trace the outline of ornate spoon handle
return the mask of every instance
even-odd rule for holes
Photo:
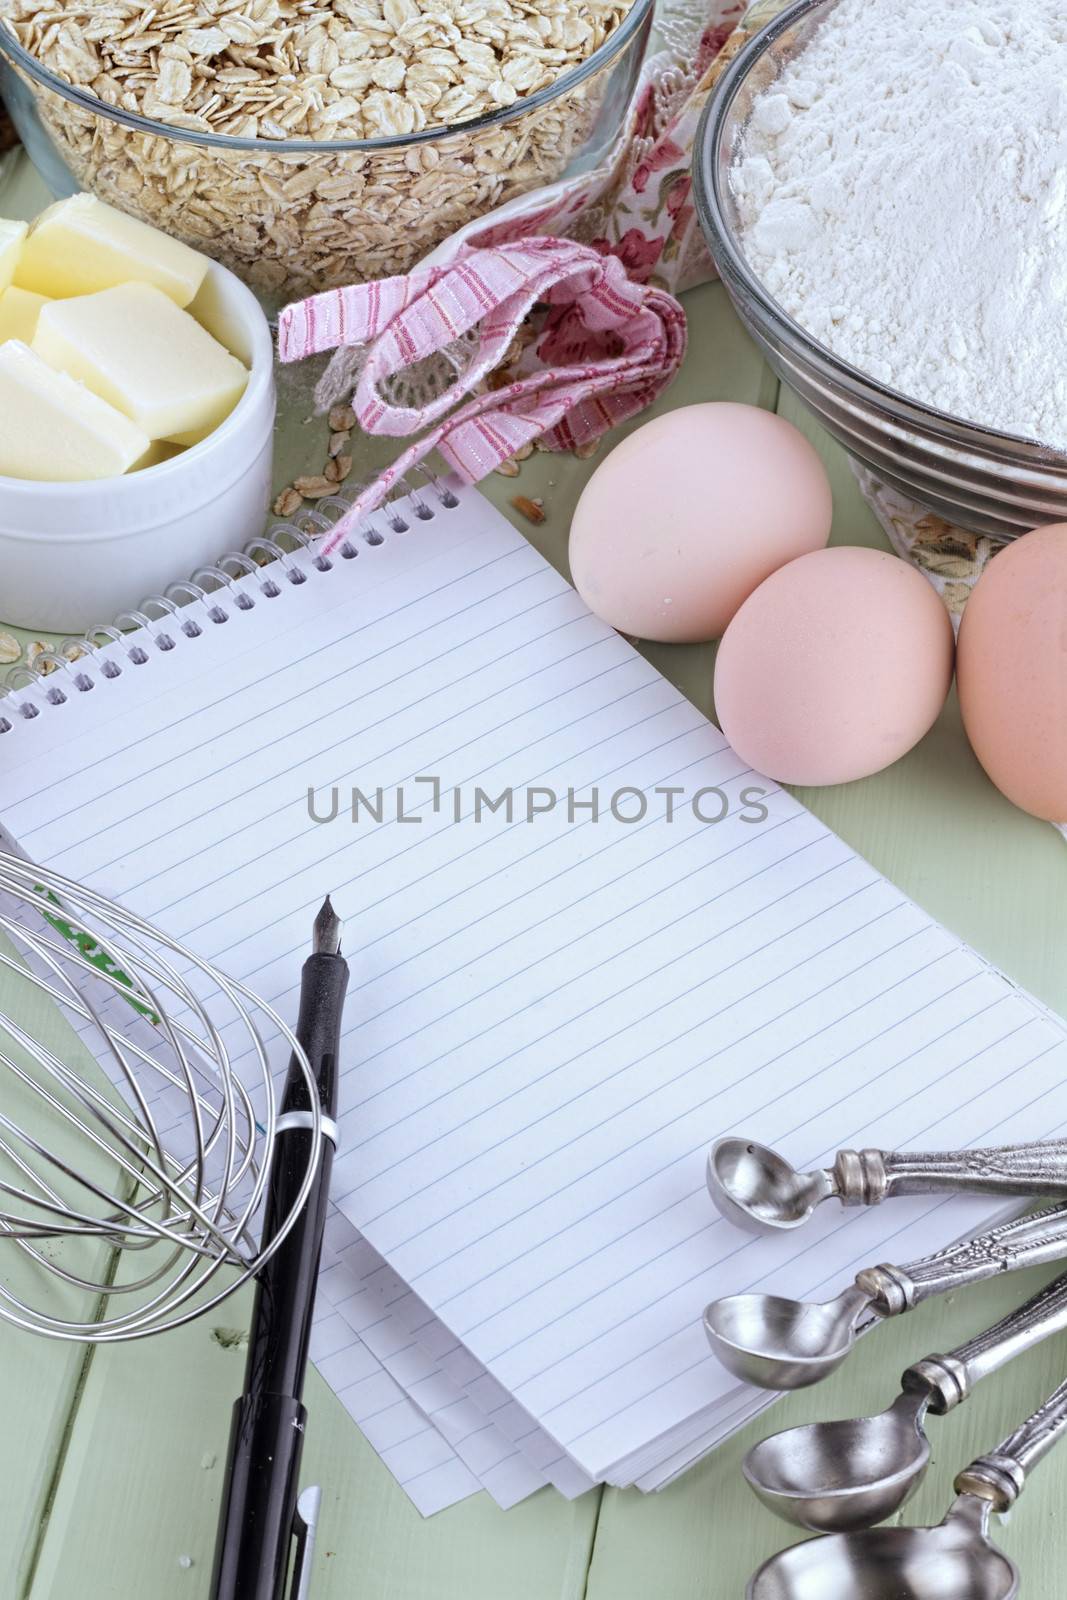
[[[875,1150],[839,1150],[833,1168],[834,1187],[844,1205],[874,1205],[894,1196],[947,1192],[1031,1196],[1067,1196],[1067,1139],[1000,1148],[937,1152],[900,1153]]]
[[[945,1414],[966,1399],[975,1385],[1042,1341],[1067,1328],[1067,1277],[1067,1273],[1052,1282],[1022,1306],[946,1355],[931,1355],[910,1366],[903,1375],[902,1386],[907,1392],[926,1392],[930,1398],[930,1409],[936,1414]]]
[[[956,1477],[955,1486],[957,1493],[972,1495],[992,1503],[994,1509],[1003,1512],[1012,1505],[1024,1488],[1028,1476],[1067,1434],[1067,1382],[1059,1386],[1044,1404],[994,1451],[975,1460]]]
[[[871,1298],[876,1309],[885,1317],[909,1311],[926,1300],[991,1278],[1000,1274],[1067,1258],[1067,1204],[1028,1215],[904,1266],[886,1264],[862,1270],[855,1281]]]

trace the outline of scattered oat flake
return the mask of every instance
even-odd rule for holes
[[[514,478],[520,475],[520,468],[518,462],[513,458],[508,458],[500,463],[496,470],[498,474],[507,478]]]
[[[319,475],[299,477],[294,480],[294,489],[306,499],[316,499],[321,498],[334,492],[335,486],[327,477]]]
[[[0,664],[7,665],[12,664],[20,660],[22,653],[21,647],[12,634],[5,632],[0,632]]]
[[[56,662],[39,659],[52,648],[43,640],[33,640],[26,646],[26,660],[28,665],[32,667],[42,676],[46,676],[56,670]]]
[[[329,454],[331,458],[336,458],[344,452],[350,440],[350,429],[343,429],[332,433],[329,444]]]
[[[303,502],[303,495],[294,487],[288,487],[280,493],[273,503],[274,515],[285,518],[290,516],[300,508]]]
[[[544,523],[546,514],[542,500],[516,494],[511,500],[509,504],[530,522],[536,525]]]
[[[354,427],[356,420],[354,412],[349,406],[333,408],[329,414],[329,425],[332,433],[350,433]]]

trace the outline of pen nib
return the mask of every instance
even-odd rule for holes
[[[315,920],[314,927],[314,952],[320,954],[336,954],[340,953],[342,924],[332,905],[331,898],[327,896]]]

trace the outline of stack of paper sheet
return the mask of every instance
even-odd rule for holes
[[[346,1022],[342,1128],[314,1348],[316,1363],[420,1510],[431,1513],[482,1486],[507,1506],[547,1483],[572,1496],[599,1482],[658,1489],[743,1423],[769,1398],[738,1385],[710,1355],[700,1321],[709,1298],[758,1285],[796,1296],[828,1296],[866,1262],[908,1259],[943,1245],[990,1215],[989,1203],[924,1199],[847,1212],[828,1204],[800,1234],[753,1240],[719,1219],[703,1187],[706,1149],[724,1131],[750,1132],[807,1167],[828,1161],[839,1146],[948,1147],[1048,1135],[1067,1126],[1067,1039],[1063,1025],[938,926],[782,790],[747,770],[704,716],[583,605],[568,584],[474,493],[462,492],[458,505],[325,572],[296,556],[305,581],[264,600],[256,576],[241,580],[254,604],[163,653],[0,733],[0,816],[25,852],[119,898],[263,995],[291,1021],[313,914],[327,891],[343,917],[352,978]],[[353,785],[374,803],[352,820]],[[476,793],[513,800],[489,811]]]

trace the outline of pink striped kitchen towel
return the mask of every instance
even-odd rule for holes
[[[352,404],[360,427],[369,434],[419,438],[359,496],[322,545],[326,554],[386,498],[393,484],[435,448],[466,482],[476,482],[526,444],[538,439],[560,451],[590,441],[644,409],[675,376],[687,347],[685,315],[680,303],[664,289],[631,280],[621,259],[567,239],[533,237],[465,251],[454,260],[391,279],[331,291],[287,307],[278,320],[279,358],[286,363],[339,347],[369,346]],[[381,391],[388,380],[472,333],[474,346],[454,385],[421,407],[392,404]],[[501,363],[530,312],[540,304],[549,309],[532,351],[535,366],[502,388],[471,394]]]

